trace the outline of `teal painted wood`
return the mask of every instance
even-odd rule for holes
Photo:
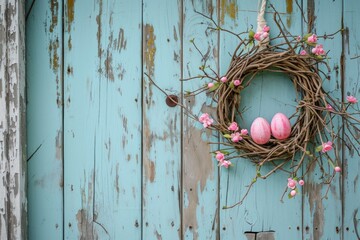
[[[275,239],[301,239],[301,230],[302,204],[300,195],[291,201],[285,196],[283,204],[279,201],[286,187],[288,175],[289,174],[279,171],[264,181],[259,179],[241,206],[225,210],[220,210],[220,233],[221,239],[245,239],[244,233],[248,231],[275,231]],[[257,117],[261,116],[270,121],[273,115],[278,112],[283,112],[289,116],[295,112],[295,105],[296,93],[289,77],[283,74],[266,73],[258,75],[251,84],[242,94],[242,102],[240,108],[250,107],[243,115],[244,120],[238,119],[242,127],[249,129],[252,121]],[[240,201],[252,179],[256,176],[255,166],[247,159],[233,159],[234,167],[229,169],[222,169],[220,179],[220,206],[231,205]],[[220,18],[223,27],[236,32],[248,31],[252,25],[256,28],[258,1],[221,1]],[[291,33],[300,35],[302,31],[300,23],[301,14],[292,1],[282,2],[268,1],[268,7],[271,2],[277,10]],[[239,42],[237,38],[226,33],[221,33],[220,42],[220,74],[226,74],[231,54]],[[266,20],[271,28],[270,35],[274,36],[279,32],[273,20],[273,10],[267,7]],[[263,175],[271,170],[271,166],[265,165],[262,170]]]
[[[141,155],[141,143],[142,137],[141,133],[142,119],[141,87],[142,83],[141,68],[142,61],[140,52],[141,46],[141,1],[100,1],[102,11],[98,18],[101,23],[100,49],[101,53],[100,60],[101,73],[100,78],[92,80],[99,83],[99,96],[98,100],[99,108],[96,118],[97,122],[95,154],[95,162],[94,217],[95,227],[94,231],[99,239],[120,239],[126,236],[133,239],[141,239]]]
[[[64,229],[65,239],[96,239],[98,227],[94,221],[96,217],[94,213],[95,175],[96,159],[102,155],[97,148],[98,144],[105,144],[99,142],[103,132],[99,129],[100,115],[100,89],[102,65],[101,25],[102,6],[100,1],[87,2],[86,1],[65,1],[64,44],[64,146]]]
[[[29,239],[40,240],[55,239],[63,239],[63,226],[62,222],[63,210],[63,174],[62,166],[63,162],[62,149],[62,78],[61,74],[62,66],[62,56],[61,52],[62,46],[62,23],[61,19],[62,5],[56,1],[43,1],[34,5],[28,17],[26,24],[26,54],[27,102],[27,140],[28,172],[28,229]]]
[[[305,239],[340,239],[341,235],[338,229],[341,229],[342,215],[341,195],[340,191],[341,187],[341,176],[337,175],[333,180],[328,199],[322,199],[326,192],[328,185],[322,184],[321,173],[319,168],[311,169],[311,173],[306,177],[304,204],[303,216],[304,222],[303,235]],[[304,10],[308,7],[314,11],[309,11],[307,18],[314,18],[313,26],[308,27],[305,23],[304,30],[306,32],[314,31],[318,35],[330,34],[335,32],[341,28],[342,8],[342,1],[308,1],[304,6]],[[331,70],[330,77],[330,81],[324,80],[323,85],[325,90],[331,92],[333,97],[340,101],[341,99],[341,80],[340,69],[341,59],[341,34],[337,34],[333,39],[326,40],[320,39],[319,42],[324,45],[324,49],[330,50],[328,63]],[[334,122],[335,126],[340,127],[342,122]],[[338,164],[341,165],[339,158]],[[327,71],[324,66],[324,71]],[[324,166],[327,166],[326,161]]]
[[[358,30],[358,24],[360,16],[360,11],[359,2],[354,0],[346,0],[344,3],[343,15],[344,27],[346,30],[343,35],[344,73],[345,84],[344,87],[344,98],[346,101],[346,96],[353,95],[360,99],[359,77],[360,73],[359,67],[360,63],[359,52],[359,45],[360,33]],[[343,211],[343,227],[342,231],[343,235],[343,239],[360,239],[360,225],[359,220],[360,198],[359,179],[360,165],[359,158],[356,152],[360,150],[358,146],[357,150],[352,147],[350,150],[344,147],[345,152],[343,162],[343,203],[344,208]],[[356,141],[351,138],[347,138],[347,141]],[[359,109],[359,104],[357,104],[355,108]],[[348,131],[347,133],[348,137],[350,135]],[[358,138],[358,134],[354,135]]]
[[[217,138],[212,136],[212,131],[204,131],[201,124],[185,115],[183,121],[183,210],[183,235],[184,239],[217,239],[218,235],[218,169],[216,161],[210,152],[218,149],[218,145],[211,146],[205,141],[212,141],[217,142]],[[210,21],[194,11],[197,11],[216,20],[218,7],[216,1],[207,0],[209,1],[184,1],[183,26],[183,77],[187,78],[196,76],[203,73],[198,69],[202,65],[211,66],[216,72],[218,67],[218,32],[206,30],[211,23]],[[189,96],[184,98],[184,103],[192,113],[198,116],[205,112],[209,113],[215,116],[216,110],[212,107],[210,101],[203,102],[207,99],[205,92],[195,97]],[[183,81],[183,88],[184,92],[198,89],[208,82],[208,79],[198,80]],[[205,60],[192,44],[191,39],[204,55]]]
[[[181,112],[179,107],[169,108],[165,103],[165,96],[144,76],[143,87],[143,225],[143,239],[181,239],[181,233],[181,176]],[[161,88],[170,93],[180,96],[181,88],[179,80],[181,76],[181,30],[182,8],[181,1],[151,0],[143,0],[143,71],[151,76]]]

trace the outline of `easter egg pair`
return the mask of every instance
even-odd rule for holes
[[[283,140],[288,138],[290,136],[291,132],[291,125],[289,119],[282,113],[276,113],[272,119],[271,124],[272,125],[269,124],[267,120],[261,117],[256,118],[253,122],[251,126],[250,133],[252,138],[255,143],[260,144],[265,144],[270,141],[271,135],[275,138],[279,140]]]

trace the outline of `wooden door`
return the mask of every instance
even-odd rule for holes
[[[208,16],[223,27],[235,32],[247,31],[256,24],[258,1],[248,0],[142,0],[40,1],[28,0],[26,8],[27,87],[28,167],[29,239],[265,239],[358,239],[358,213],[360,198],[357,182],[360,165],[355,155],[345,149],[342,153],[343,174],[332,183],[329,199],[321,199],[327,187],[320,184],[319,169],[313,169],[301,194],[294,199],[279,202],[288,174],[279,172],[264,181],[258,182],[242,205],[228,210],[222,210],[222,206],[238,202],[254,174],[254,165],[245,159],[238,159],[230,169],[219,169],[210,152],[217,149],[217,145],[208,145],[206,141],[217,141],[217,136],[202,129],[200,124],[188,117],[180,107],[169,107],[165,101],[166,96],[144,75],[148,73],[160,88],[176,96],[197,115],[205,111],[214,112],[213,104],[202,96],[191,98],[182,97],[186,91],[195,89],[207,82],[179,81],[180,79],[198,75],[201,62],[205,57],[210,66],[221,74],[226,72],[230,59],[230,54],[239,42],[235,37],[225,32],[205,30],[214,23],[202,15]],[[332,33],[342,28],[347,30],[324,42],[325,49],[330,49],[331,80],[325,83],[327,89],[334,92],[335,98],[342,99],[347,93],[358,94],[358,53],[360,34],[356,27],[360,17],[360,4],[355,0],[312,0],[304,1],[288,0],[284,1],[270,1],[280,14],[288,30],[293,34],[300,35],[313,31],[319,34]],[[282,74],[259,75],[254,83],[245,93],[244,106],[252,106],[246,113],[247,125],[260,114],[268,118],[277,112],[294,113],[295,93],[288,77]],[[267,8],[266,17],[271,28],[275,29],[271,8]],[[193,42],[204,55],[198,52]]]

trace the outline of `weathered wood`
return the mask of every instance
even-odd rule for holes
[[[100,114],[100,86],[102,69],[102,47],[101,43],[102,27],[102,14],[103,8],[102,1],[79,1],[69,0],[65,1],[64,14],[64,124],[64,237],[68,239],[97,239],[98,235],[95,223],[96,217],[94,202],[96,173],[95,171],[97,159],[101,156],[97,146],[105,143],[99,139],[103,134],[99,128]]]
[[[322,199],[325,195],[328,185],[323,183],[324,179],[321,179],[322,174],[319,168],[314,165],[311,169],[310,174],[305,178],[303,206],[303,237],[306,239],[340,239],[339,229],[341,228],[342,220],[341,191],[341,177],[338,173],[332,182],[329,194],[328,199]],[[313,32],[319,35],[330,34],[335,32],[341,28],[342,8],[342,1],[331,1],[311,0],[304,4],[305,13],[307,12],[307,25],[304,21],[304,33]],[[331,93],[332,97],[341,102],[341,78],[340,74],[341,40],[341,34],[338,34],[333,38],[325,40],[319,38],[319,44],[323,44],[325,50],[329,52],[330,59],[327,60],[331,70],[329,75],[330,81],[324,79],[323,84],[325,90]],[[341,122],[336,122],[336,118],[333,125],[337,128],[341,127]],[[324,166],[327,166],[326,159],[322,159]],[[333,169],[326,167],[326,171],[330,171],[332,174]],[[341,146],[333,146],[339,149],[341,157]],[[321,66],[326,73],[327,71],[326,66]],[[332,136],[323,136],[324,139],[328,137],[330,141]],[[337,164],[341,165],[341,159],[338,159]],[[306,11],[307,8],[311,11]]]
[[[95,156],[94,199],[94,231],[99,239],[121,239],[125,236],[130,236],[134,239],[141,239],[141,194],[142,190],[141,185],[141,139],[142,114],[141,89],[142,84],[141,55],[139,51],[142,45],[141,38],[141,20],[142,16],[141,7],[142,2],[138,0],[126,1],[104,0],[99,2],[102,10],[98,17],[101,28],[99,43],[101,73],[99,79],[93,79],[89,84],[99,83],[99,96],[95,101],[99,108],[96,117],[98,121],[97,125],[96,144],[94,152]],[[79,15],[75,14],[75,22]]]
[[[275,240],[275,232],[258,232],[256,235],[256,240]]]
[[[27,16],[26,27],[27,39],[26,61],[27,97],[27,111],[28,173],[28,209],[29,239],[63,239],[63,128],[62,124],[63,116],[63,105],[62,90],[63,86],[62,71],[62,3],[54,0],[34,4]]]
[[[339,230],[342,234],[342,239],[360,239],[360,190],[359,188],[360,162],[358,154],[356,153],[360,151],[359,145],[356,149],[350,144],[350,140],[355,144],[355,140],[347,130],[345,136],[344,136],[350,149],[346,146],[342,147],[344,148],[342,172],[343,178],[343,194],[342,198],[343,214],[343,226]],[[359,48],[360,34],[358,24],[360,17],[360,8],[359,1],[353,0],[343,1],[343,21],[344,27],[342,47],[343,55],[343,59],[341,62],[341,67],[343,87],[343,98],[346,102],[346,96],[351,95],[355,95],[359,101],[360,99],[360,89],[359,85],[360,65],[360,57]],[[359,132],[352,131],[355,137],[359,140]],[[359,104],[356,104],[355,108],[359,110]],[[349,110],[353,112],[353,110],[350,106]],[[333,206],[329,208],[335,208]]]
[[[216,239],[218,234],[218,227],[219,223],[218,212],[218,170],[217,163],[210,152],[219,149],[216,145],[211,147],[206,141],[217,141],[216,137],[212,137],[212,132],[203,130],[203,126],[196,121],[184,115],[183,124],[183,174],[183,233],[184,239]],[[194,11],[198,11],[217,20],[217,2],[212,0],[204,1],[189,1],[184,1],[183,26],[183,77],[187,78],[202,74],[198,66],[205,65],[217,70],[218,66],[218,32],[206,30],[208,26],[212,23]],[[204,93],[195,97],[192,96],[184,98],[184,103],[190,111],[197,115],[206,112],[213,115],[215,113],[215,109],[211,107],[211,102],[206,100],[206,94]],[[183,82],[183,91],[192,91],[200,88],[204,85],[204,81],[196,80]],[[205,57],[205,60],[194,46],[192,40],[196,45]]]
[[[25,26],[24,1],[7,0],[0,2],[0,114],[0,177],[1,181],[0,188],[0,238],[13,240],[26,238],[26,214],[27,209],[26,200],[26,187],[25,183],[26,177],[26,133],[25,124],[26,122],[25,111]]]
[[[289,200],[285,194],[284,203],[279,202],[286,186],[289,175],[281,170],[264,181],[259,179],[252,189],[242,205],[232,209],[220,210],[220,233],[221,239],[236,239],[248,231],[267,231],[274,230],[277,239],[301,239],[301,223],[302,219],[301,196]],[[270,122],[275,113],[282,112],[289,116],[295,112],[296,100],[297,95],[290,78],[284,74],[267,73],[259,74],[242,93],[240,109],[250,108],[242,115],[243,119],[237,119],[241,127],[250,130],[251,123],[258,116],[264,117]],[[220,196],[221,200],[220,207],[234,204],[242,199],[248,186],[256,175],[255,165],[247,159],[233,159],[234,167],[221,170]],[[225,1],[220,1],[220,20],[224,28],[237,32],[243,32],[249,30],[253,25],[256,29],[257,19],[258,1]],[[277,1],[272,3],[281,16],[288,30],[293,34],[301,35],[302,30],[299,22],[302,14],[293,1]],[[223,31],[220,37],[220,75],[226,74],[233,51],[239,42],[237,38]],[[270,36],[276,36],[279,31],[273,20],[273,10],[268,6],[265,17],[271,29]],[[264,165],[261,172],[264,175],[272,169],[273,165]]]
[[[166,97],[144,75],[143,86],[143,183],[143,239],[181,239],[181,233],[181,183],[181,111],[179,107],[169,108],[165,102]],[[143,71],[152,77],[155,82],[169,93],[180,96],[181,92],[181,86],[179,81],[181,74],[181,38],[182,6],[181,1],[153,0],[143,0]]]

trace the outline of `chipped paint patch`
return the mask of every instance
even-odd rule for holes
[[[154,182],[156,172],[155,171],[155,164],[154,162],[150,160],[147,160],[145,161],[144,162],[145,175],[146,177],[150,182]]]
[[[104,61],[105,67],[105,71],[106,69],[105,74],[106,78],[111,81],[114,81],[114,74],[112,64],[112,54],[110,50],[109,49],[107,50],[106,59]]]
[[[55,71],[57,71],[59,68],[59,64],[60,62],[58,53],[59,47],[59,41],[58,36],[55,41],[50,41],[49,46],[49,50],[50,60],[49,58],[51,68]]]
[[[286,10],[287,16],[286,20],[287,24],[287,27],[291,27],[292,18],[293,6],[293,0],[286,0]]]
[[[53,32],[55,27],[57,26],[58,22],[58,15],[59,5],[57,0],[51,0],[50,5],[51,15],[51,19],[49,31],[52,32]]]
[[[74,14],[75,16],[74,12],[75,0],[67,0],[67,13],[68,23],[67,21],[68,27],[68,32],[70,32],[71,28],[71,24],[73,23],[74,19]]]
[[[91,217],[90,217],[85,209],[81,209],[77,212],[76,216],[78,229],[80,235],[79,238],[81,240],[88,240],[97,239],[96,233],[93,230],[93,221]]]
[[[223,24],[224,24],[225,15],[227,15],[233,20],[235,20],[237,16],[238,9],[237,2],[234,0],[221,0],[220,5],[220,23]]]
[[[119,49],[120,53],[123,48],[125,51],[127,42],[124,35],[124,29],[120,28],[117,41],[116,48],[118,51]]]
[[[101,21],[103,9],[102,5],[102,1],[100,1],[99,4],[99,13],[96,17],[97,26],[97,33],[96,38],[97,36],[98,50],[98,57],[101,59],[102,50],[101,45],[102,26],[102,21]],[[100,67],[99,71],[101,72],[101,64]]]
[[[324,207],[322,201],[322,194],[321,190],[322,188],[322,184],[315,183],[311,182],[307,183],[309,184],[306,184],[305,190],[308,196],[307,198],[309,203],[310,209],[311,214],[313,215],[312,220],[313,218],[312,229],[313,233],[312,235],[314,239],[321,239],[322,236],[324,232]]]
[[[63,131],[59,130],[57,131],[57,135],[55,139],[56,156],[57,161],[58,160],[62,160],[62,132]]]
[[[144,32],[145,39],[144,43],[145,45],[144,47],[145,55],[144,57],[147,70],[149,75],[153,75],[154,73],[154,63],[156,50],[155,41],[156,37],[154,33],[154,28],[152,25],[148,24],[146,24],[144,28]]]
[[[210,146],[203,141],[202,136],[202,131],[188,124],[188,130],[184,138],[184,187],[188,200],[188,205],[184,207],[184,217],[185,231],[192,231],[194,239],[198,239],[198,229],[202,224],[197,222],[198,205],[199,201],[199,195],[204,191],[207,181],[214,178],[214,167],[212,159],[208,159],[208,155],[203,154],[211,151]]]

